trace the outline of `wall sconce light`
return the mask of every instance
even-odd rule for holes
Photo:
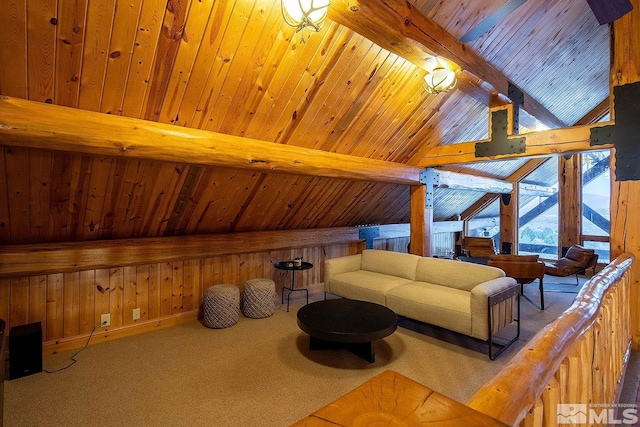
[[[328,12],[329,0],[281,0],[282,12],[285,22],[289,25],[296,28],[296,33],[302,31],[306,28],[319,32]],[[304,34],[303,32],[301,42],[304,43]]]
[[[442,61],[435,57],[431,57],[427,59],[427,73],[424,78],[423,88],[429,93],[434,94],[438,94],[442,92],[448,91],[454,88],[457,82],[456,73],[446,67],[446,65]]]

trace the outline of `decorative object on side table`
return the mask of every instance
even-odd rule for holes
[[[278,269],[291,271],[291,287],[284,286],[282,292],[282,304],[284,304],[284,291],[285,289],[289,291],[287,297],[287,313],[289,310],[290,300],[290,296],[292,292],[299,291],[304,291],[306,294],[306,302],[308,305],[308,290],[305,288],[295,288],[295,271],[304,270],[314,268],[312,263],[302,261],[300,257],[296,259],[287,261],[281,261],[274,263],[274,267]]]

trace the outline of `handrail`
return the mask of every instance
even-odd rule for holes
[[[601,313],[603,302],[609,291],[617,289],[618,284],[622,284],[621,291],[625,297],[618,299],[626,314],[612,313],[613,319],[622,320],[621,332],[612,327],[612,331],[623,335],[617,349],[614,342],[608,350],[618,357],[610,363],[624,364],[631,337],[629,322],[629,285],[630,267],[635,257],[631,254],[623,254],[586,283],[576,297],[572,305],[557,319],[544,328],[493,378],[483,385],[466,403],[470,407],[493,417],[509,425],[518,425],[539,402],[541,396],[568,356],[572,355],[580,338],[591,329]],[[616,337],[606,337],[605,340],[612,340]],[[594,354],[594,348],[589,349]]]

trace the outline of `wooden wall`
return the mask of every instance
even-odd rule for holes
[[[141,256],[131,255],[126,264],[103,267],[104,260],[79,261],[77,271],[65,264],[47,261],[47,249],[54,245],[25,245],[26,249],[38,248],[38,253],[33,255],[36,259],[23,266],[25,273],[9,272],[10,266],[0,263],[0,318],[6,319],[8,327],[35,322],[42,323],[45,354],[82,346],[96,325],[100,324],[101,315],[109,312],[111,325],[105,328],[97,328],[91,342],[95,343],[171,325],[198,316],[204,292],[210,285],[226,283],[242,286],[247,279],[267,276],[275,281],[278,295],[284,285],[290,286],[291,272],[274,269],[273,262],[299,257],[314,264],[314,268],[296,273],[297,288],[302,284],[312,292],[322,290],[325,259],[357,253],[363,248],[357,232],[348,235],[342,227],[332,231],[336,242],[325,243],[331,231],[311,230],[307,231],[319,244],[302,247],[290,247],[301,231],[281,232],[235,233],[228,236],[204,238],[203,243],[215,238],[222,249],[215,249],[215,253],[229,252],[213,256],[193,257],[188,237],[176,237],[160,241],[148,239],[140,242],[163,247],[162,253],[151,263],[146,255],[152,250],[140,251]],[[408,236],[376,240],[377,248],[406,252]],[[63,253],[65,258],[85,259],[82,254],[69,252],[66,246],[50,252],[50,258]],[[77,252],[91,253],[99,242],[77,242]],[[268,244],[274,249],[265,250],[257,243],[251,245],[251,239],[269,241],[269,236],[278,236]],[[172,260],[178,252],[184,252],[189,258]],[[133,321],[133,311],[140,308],[140,319]],[[247,243],[238,249],[237,239]],[[227,239],[227,244],[219,244],[220,238]],[[113,259],[121,262],[122,258],[114,254]],[[250,248],[257,248],[258,252],[246,252]],[[100,265],[100,268],[88,268],[92,265]],[[105,251],[103,257],[110,257]]]

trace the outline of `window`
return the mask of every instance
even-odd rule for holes
[[[522,255],[537,254],[543,258],[552,259],[558,259],[558,229],[559,225],[558,202],[558,157],[551,157],[540,167],[519,183],[519,209],[518,226],[519,236],[517,253]]]
[[[585,247],[595,249],[599,256],[599,262],[609,263],[610,259],[610,247],[609,243],[610,233],[610,193],[611,189],[610,174],[610,150],[605,150],[582,153],[582,240]]]

